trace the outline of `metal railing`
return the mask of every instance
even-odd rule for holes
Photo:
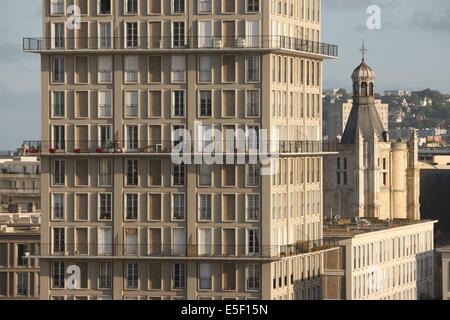
[[[267,154],[309,154],[332,153],[336,152],[336,143],[328,141],[273,141],[265,142],[267,145],[263,147],[257,142],[243,141],[235,141],[235,147],[233,151],[228,151],[227,146],[227,142],[223,141],[219,142],[211,141],[193,141],[191,146],[181,150],[182,141],[178,140],[145,140],[129,141],[121,140],[105,142],[101,142],[97,140],[81,141],[65,140],[67,141],[23,141],[22,149],[24,154],[124,154],[128,153],[135,154],[165,154],[169,155],[174,152],[179,153],[182,151],[194,154],[201,153],[204,148],[199,149],[199,144],[205,147],[215,143],[217,147],[222,144],[222,152],[216,151],[216,154],[250,154],[254,153]]]
[[[286,36],[244,36],[240,37],[218,36],[187,36],[182,38],[176,37],[57,37],[35,38],[23,38],[23,50],[31,52],[50,51],[114,50],[156,50],[179,49],[256,49],[282,49],[332,57],[338,57],[338,46],[330,44]]]
[[[131,245],[123,244],[104,244],[80,242],[78,243],[63,243],[57,245],[45,244],[41,244],[38,252],[32,252],[33,257],[46,253],[52,256],[81,256],[128,257],[168,257],[203,258],[250,259],[264,259],[289,257],[306,254],[336,248],[339,243],[333,239],[329,240],[321,240],[312,241],[300,241],[294,244],[281,246],[277,245],[269,246],[223,245],[216,245],[194,244],[190,245],[164,244],[157,243],[149,244],[135,244]]]

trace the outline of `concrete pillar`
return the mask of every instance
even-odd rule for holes
[[[395,219],[407,219],[407,210],[406,206],[407,200],[407,186],[406,182],[407,156],[407,145],[404,143],[393,143],[391,150],[391,178],[392,183],[391,188],[392,210],[393,215]]]

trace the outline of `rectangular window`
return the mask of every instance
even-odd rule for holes
[[[100,161],[99,159],[99,169],[98,184],[100,187],[105,186],[112,186],[113,182],[112,181],[112,174],[113,170],[112,165],[112,160],[101,159]]]
[[[247,254],[252,255],[256,255],[260,254],[260,230],[256,228],[252,229],[247,229]]]
[[[138,23],[136,22],[127,22],[126,25],[126,42],[127,48],[137,48],[138,46]]]
[[[65,92],[63,91],[56,91],[52,92],[52,117],[55,118],[64,118],[65,116]]]
[[[259,221],[260,219],[260,195],[258,194],[250,194],[246,196],[246,202],[247,220],[250,221]]]
[[[64,49],[65,45],[65,24],[63,23],[54,23],[50,26],[52,26],[52,36],[53,38],[52,45],[54,49]]]
[[[127,160],[126,165],[126,185],[129,186],[137,186],[138,184],[138,175],[139,169],[138,164],[138,160]]]
[[[135,152],[139,149],[139,145],[138,136],[139,135],[138,130],[138,126],[136,125],[130,125],[125,127],[126,131],[126,136],[127,140],[126,141],[126,147],[128,152]]]
[[[206,194],[208,195],[202,194],[204,195],[199,195],[199,202],[198,206],[199,212],[199,220],[202,221],[211,221],[212,217],[212,195],[210,194]]]
[[[185,98],[186,92],[183,90],[177,90],[172,92],[173,97],[172,98],[172,113],[173,117],[178,117],[180,118],[185,117],[186,107],[186,96]]]
[[[210,90],[201,90],[199,93],[199,117],[212,117],[212,91]]]
[[[98,117],[101,118],[112,118],[112,92],[110,91],[99,91],[98,94]]]
[[[112,229],[110,228],[98,228],[97,231],[97,252],[99,256],[108,256],[112,254]]]
[[[246,289],[250,291],[259,291],[260,289],[260,266],[257,264],[248,264],[246,267]]]
[[[235,221],[236,219],[236,195],[234,194],[223,194],[222,197],[222,216],[224,221]]]
[[[212,13],[212,0],[198,0],[198,13]]]
[[[63,15],[65,12],[64,4],[65,0],[51,0],[51,15]]]
[[[260,80],[260,56],[247,56],[246,62],[247,61],[246,67],[247,65],[247,69],[246,71],[247,77],[246,81],[249,82],[259,82]]]
[[[64,262],[53,262],[52,267],[52,288],[55,289],[64,289],[65,287],[65,273],[66,271]]]
[[[125,254],[128,255],[138,255],[139,252],[138,247],[139,249],[138,240],[138,229],[136,228],[128,228],[126,229],[125,230]]]
[[[138,284],[139,274],[138,263],[127,263],[126,268],[126,288],[129,289],[138,289]]]
[[[78,221],[87,221],[89,217],[89,194],[83,193],[79,193],[75,194],[75,220]]]
[[[27,252],[30,252],[28,244],[18,244],[17,247],[17,266],[22,267],[26,267],[28,264],[28,259],[26,256]]]
[[[213,60],[212,56],[200,56],[199,59],[199,66],[198,70],[199,74],[199,82],[204,83],[211,83],[212,81],[212,74]]]
[[[237,0],[223,0],[222,3],[222,12],[225,13],[235,13],[236,11],[236,5],[235,1]]]
[[[236,265],[235,263],[224,263],[223,266],[223,276],[222,289],[225,291],[235,291],[236,289],[236,274],[237,270]]]
[[[175,186],[185,186],[185,165],[183,164],[180,165],[174,164],[172,166],[172,185]]]
[[[175,220],[180,221],[185,220],[185,212],[186,210],[185,205],[186,203],[185,194],[173,194],[172,197],[172,220]]]
[[[148,199],[148,217],[149,221],[160,221],[162,217],[162,194],[149,194]]]
[[[99,14],[104,15],[110,15],[111,13],[111,0],[99,0]]]
[[[149,91],[149,103],[148,101],[149,109],[149,117],[152,118],[161,118],[162,116],[162,91]]]
[[[161,4],[161,0],[149,0],[148,5],[148,13],[152,15],[159,14],[163,13],[162,12]]]
[[[185,13],[185,0],[172,0],[172,13],[179,14]]]
[[[125,10],[126,14],[133,15],[137,14],[138,12],[138,0],[125,0]]]
[[[52,168],[53,168],[52,172],[53,176],[53,185],[56,186],[64,186],[65,184],[65,161],[63,160],[55,160],[54,159]]]
[[[250,164],[248,165],[247,176],[247,186],[252,187],[259,187],[260,185],[261,179],[260,166],[256,164]]]
[[[22,296],[26,296],[29,294],[28,285],[28,273],[20,272],[18,273],[17,274],[17,295]]]
[[[61,125],[59,126],[53,126],[52,129],[52,134],[53,142],[52,147],[55,151],[58,150],[65,150],[65,142],[66,144],[65,137],[65,126]]]
[[[65,62],[64,57],[53,57],[52,60],[52,82],[56,84],[63,84],[65,81]]]
[[[212,21],[198,21],[198,48],[212,48],[212,35],[213,29],[212,31],[213,26]]]
[[[137,56],[125,56],[125,83],[136,83],[138,82],[139,74],[139,57]]]
[[[65,229],[63,228],[54,228],[53,231],[53,254],[65,254]]]
[[[125,214],[126,220],[137,220],[138,218],[138,206],[139,208],[138,199],[138,194],[126,194],[125,197]]]
[[[148,271],[149,289],[152,290],[161,290],[162,286],[162,264],[160,263],[149,263]]]
[[[112,83],[113,67],[113,60],[112,56],[99,56],[98,61],[98,82],[101,83]]]
[[[202,165],[198,166],[199,186],[212,186],[212,166],[208,165]]]
[[[89,229],[87,228],[75,228],[75,255],[87,255],[89,254],[88,245],[88,235]]]
[[[109,22],[100,22],[99,25],[99,37],[98,41],[99,41],[98,45],[100,49],[111,49],[112,47],[112,24]]]
[[[212,290],[212,265],[209,263],[200,263],[199,266],[199,289],[202,290]]]
[[[112,218],[112,194],[108,193],[101,193],[103,194],[99,194],[99,220],[111,220]]]
[[[252,13],[258,13],[260,9],[260,1],[258,0],[247,0],[247,12]]]
[[[246,116],[249,117],[256,117],[254,118],[260,117],[260,91],[258,90],[247,90],[246,93]]]
[[[174,83],[185,83],[186,81],[186,57],[183,55],[178,55],[176,56],[172,56],[171,63],[171,81]]]
[[[173,289],[176,290],[181,290],[185,289],[185,280],[186,275],[185,264],[179,263],[173,265]]]
[[[98,289],[105,290],[112,289],[112,263],[110,262],[99,262],[99,266],[98,285]]]
[[[185,47],[186,41],[186,36],[185,31],[186,33],[185,26],[185,22],[181,21],[177,21],[179,22],[173,22],[172,27],[173,28],[172,33],[173,40],[172,44],[173,48],[181,48]]]
[[[162,238],[162,230],[159,228],[152,228],[148,229],[148,245],[149,255],[154,256],[158,256],[162,254],[162,245],[163,247]]]
[[[201,256],[208,256],[212,255],[213,251],[213,229],[209,228],[202,228],[198,230],[198,254]]]
[[[137,118],[139,115],[139,110],[138,106],[139,98],[139,92],[137,91],[126,91],[125,94],[125,117],[128,118]]]
[[[52,194],[52,216],[53,220],[64,220],[65,216],[65,194],[61,193],[56,193]]]
[[[161,74],[162,76],[162,57],[160,56],[149,56],[149,67],[148,65],[149,71],[149,83],[160,83],[162,79]]]
[[[234,55],[225,55],[223,56],[222,65],[222,78],[223,82],[230,83],[236,82],[236,56]]]

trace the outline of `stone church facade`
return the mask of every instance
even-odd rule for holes
[[[325,161],[324,172],[326,177],[324,189],[324,217],[340,216],[344,218],[352,218],[357,217],[385,220],[399,219],[420,220],[419,194],[420,190],[418,155],[418,139],[416,133],[412,132],[408,141],[391,141],[388,132],[382,122],[375,106],[374,88],[376,76],[374,70],[366,64],[363,58],[362,63],[355,69],[352,75],[353,87],[353,106],[342,138],[338,138],[338,155],[328,156]]]

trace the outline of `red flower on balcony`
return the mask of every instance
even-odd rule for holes
[[[52,148],[50,148],[49,151],[49,153],[56,153],[56,149]]]
[[[74,149],[74,152],[77,153],[81,153],[81,148],[78,148],[78,147]]]
[[[97,153],[103,153],[104,151],[105,150],[101,147],[98,147],[96,150]]]

